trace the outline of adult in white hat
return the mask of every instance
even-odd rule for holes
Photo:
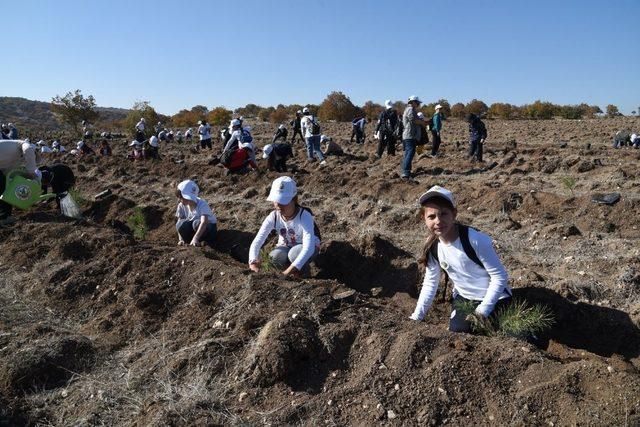
[[[415,154],[417,144],[421,137],[421,126],[425,126],[428,124],[423,120],[419,119],[418,114],[418,110],[422,102],[418,96],[413,95],[409,97],[407,106],[404,111],[403,116],[403,131],[402,140],[404,152],[401,176],[404,179],[410,179],[411,175],[412,161]]]
[[[250,247],[249,254],[249,268],[257,273],[263,264],[260,258],[260,251],[268,236],[274,231],[278,236],[278,241],[275,248],[268,255],[271,260],[278,268],[283,269],[282,274],[308,277],[310,273],[309,264],[318,253],[320,245],[320,237],[313,215],[309,209],[299,205],[298,200],[296,182],[288,176],[282,176],[273,181],[267,201],[273,202],[274,210],[264,220]]]
[[[395,152],[396,140],[398,136],[400,124],[397,112],[395,109],[391,100],[385,100],[385,108],[379,115],[377,124],[375,130],[379,136],[379,140],[376,154],[379,159],[382,156],[386,148],[387,156],[395,156]]]
[[[510,302],[512,294],[508,284],[508,276],[493,247],[492,239],[484,233],[456,222],[457,212],[456,204],[452,191],[436,185],[421,195],[418,201],[422,210],[422,216],[429,233],[419,262],[425,266],[425,275],[422,288],[415,310],[411,316],[412,320],[422,320],[430,307],[437,291],[441,269],[445,270],[453,284],[453,300],[449,328],[453,332],[470,332],[472,328],[469,315],[475,316],[477,321],[482,323],[489,322],[488,318],[497,307],[506,305]],[[459,307],[471,305],[475,308],[469,313]]]
[[[215,239],[217,232],[217,218],[206,201],[199,197],[199,188],[195,182],[191,180],[186,180],[179,183],[175,194],[179,201],[176,213],[177,220],[176,227],[179,236],[178,245],[189,244],[193,246],[200,246],[205,243],[212,245]]]

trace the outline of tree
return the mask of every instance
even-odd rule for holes
[[[85,98],[79,89],[72,92],[68,92],[65,96],[61,97],[58,95],[51,99],[51,109],[57,120],[72,127],[76,133],[79,132],[79,126],[83,120],[90,122],[98,118],[99,114],[95,109],[96,105],[94,97],[91,95]]]
[[[259,111],[258,116],[259,119],[264,122],[268,122],[270,118],[271,114],[272,114],[277,110],[273,107],[266,107],[268,108],[263,108]]]
[[[494,118],[498,118],[508,120],[513,119],[516,115],[517,110],[515,106],[507,103],[493,103],[489,108],[488,112],[488,116]]]
[[[489,108],[485,103],[481,101],[476,99],[472,99],[465,107],[465,112],[468,114],[474,114],[479,117],[484,116],[487,112]]]
[[[384,107],[383,106],[372,101],[368,101],[360,108],[369,122],[373,122],[378,119],[379,114],[383,111]]]
[[[523,106],[522,109],[525,116],[532,119],[549,119],[553,118],[556,113],[557,107],[549,102],[544,102],[537,100],[532,104]]]
[[[290,116],[288,109],[283,105],[278,105],[275,110],[270,114],[269,119],[270,122],[276,124],[283,124],[287,122],[287,120]]]
[[[606,115],[609,117],[614,117],[623,115],[619,112],[619,111],[618,107],[616,105],[610,104],[606,106]]]
[[[250,103],[243,107],[237,108],[234,112],[237,117],[241,116],[245,117],[259,117],[260,113],[264,108],[260,106],[255,104]]]
[[[217,126],[224,126],[228,125],[232,118],[232,112],[229,110],[221,106],[212,109],[207,115],[206,119],[209,124]]]
[[[404,102],[400,101],[397,101],[393,103],[393,107],[397,112],[400,116],[402,116],[404,112],[406,105]]]
[[[450,111],[451,113],[451,117],[458,118],[460,119],[465,117],[466,112],[464,104],[460,103],[457,103],[452,106],[451,107]]]
[[[344,122],[351,121],[360,111],[351,101],[348,97],[341,92],[331,92],[320,105],[318,109],[318,115],[321,120],[334,120]]]
[[[133,106],[130,112],[124,120],[125,129],[133,135],[135,135],[135,126],[140,119],[144,117],[147,125],[145,128],[145,133],[148,138],[153,134],[153,125],[160,121],[160,117],[156,111],[150,106],[148,101],[138,101]]]

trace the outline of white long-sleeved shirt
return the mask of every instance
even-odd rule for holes
[[[211,127],[208,123],[207,125],[200,125],[198,129],[198,133],[200,137],[200,140],[206,140],[211,139],[211,133],[210,135]]]
[[[140,121],[136,124],[135,129],[138,131],[144,132],[145,128],[145,123],[141,121]]]
[[[235,145],[239,145],[241,138],[241,130],[234,130],[236,131],[232,131],[230,139],[226,143],[223,151],[226,151],[230,149],[235,143]]]
[[[302,250],[298,256],[291,264],[300,271],[320,245],[320,239],[315,235],[314,226],[314,218],[308,211],[298,207],[299,211],[292,220],[286,221],[278,211],[273,211],[266,217],[261,226],[250,247],[249,254],[249,264],[259,260],[259,252],[270,233],[275,230],[278,235],[278,246],[291,248],[299,244],[303,245]]]
[[[468,257],[464,251],[459,237],[451,244],[438,243],[438,252],[439,264],[430,254],[422,287],[415,310],[411,317],[415,320],[422,320],[430,307],[437,291],[441,272],[441,267],[445,267],[453,286],[454,296],[459,295],[467,299],[481,302],[476,311],[485,317],[491,314],[498,300],[511,296],[511,290],[508,285],[508,276],[493,247],[492,239],[485,234],[469,227],[469,240],[478,257],[486,269],[481,268]]]
[[[302,132],[306,138],[313,136],[312,131],[313,124],[312,123],[314,120],[317,124],[317,119],[310,115],[306,115],[308,116],[304,116],[301,120],[301,126]]]
[[[10,170],[24,166],[27,172],[34,173],[37,167],[35,150],[34,146],[27,142],[20,140],[0,140],[0,171],[6,174]]]

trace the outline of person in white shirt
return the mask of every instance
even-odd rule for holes
[[[325,159],[320,147],[320,143],[321,135],[317,121],[317,119],[312,115],[306,106],[303,110],[303,117],[301,121],[301,128],[306,141],[307,155],[308,161],[311,162],[315,160],[314,156],[317,156],[320,161],[320,165],[324,166],[326,163]]]
[[[251,244],[249,252],[249,266],[252,271],[259,272],[261,267],[260,251],[268,236],[274,231],[278,236],[278,241],[275,249],[270,252],[269,256],[275,265],[283,269],[282,274],[304,277],[310,276],[310,264],[318,253],[320,246],[320,236],[314,221],[313,215],[309,209],[298,205],[297,188],[295,181],[286,175],[273,181],[267,201],[273,202],[274,210],[264,220],[257,234]]]
[[[154,135],[153,134],[149,140],[149,145],[148,154],[144,157],[147,157],[157,159],[159,158],[159,143],[158,139],[159,138]]]
[[[52,146],[52,151],[55,153],[62,153],[66,152],[66,150],[64,146],[60,145],[59,141],[55,140],[57,141],[53,141]]]
[[[141,143],[145,141],[146,138],[145,131],[146,122],[143,116],[136,125],[135,128],[136,135],[135,137],[136,141],[141,142]]]
[[[415,310],[410,318],[414,320],[422,320],[433,302],[439,282],[441,268],[447,273],[453,284],[453,307],[450,319],[449,329],[454,332],[471,332],[471,322],[467,315],[455,307],[461,303],[470,302],[476,307],[472,315],[481,323],[489,322],[488,318],[498,305],[505,305],[510,302],[512,293],[508,283],[508,276],[493,247],[492,239],[487,235],[469,227],[456,223],[457,210],[453,194],[448,190],[439,186],[433,186],[418,199],[422,209],[422,215],[430,234],[425,244],[420,263],[426,266],[424,281]]]
[[[199,193],[199,188],[195,182],[190,180],[186,180],[178,184],[176,195],[180,202],[177,207],[176,214],[177,219],[176,228],[179,238],[178,245],[185,245],[188,241],[191,246],[201,246],[205,244],[213,245],[217,232],[217,218],[206,201],[198,197]]]
[[[200,148],[207,148],[212,149],[211,132],[211,126],[205,121],[198,121],[199,127],[197,131],[199,135],[200,141]]]
[[[193,134],[193,132],[192,128],[188,128],[185,132],[185,138],[187,142],[191,142]]]

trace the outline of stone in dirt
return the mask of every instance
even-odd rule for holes
[[[596,203],[608,205],[613,205],[619,201],[621,197],[620,193],[615,192],[613,193],[604,194],[600,193],[596,193],[592,195],[591,200]]]

